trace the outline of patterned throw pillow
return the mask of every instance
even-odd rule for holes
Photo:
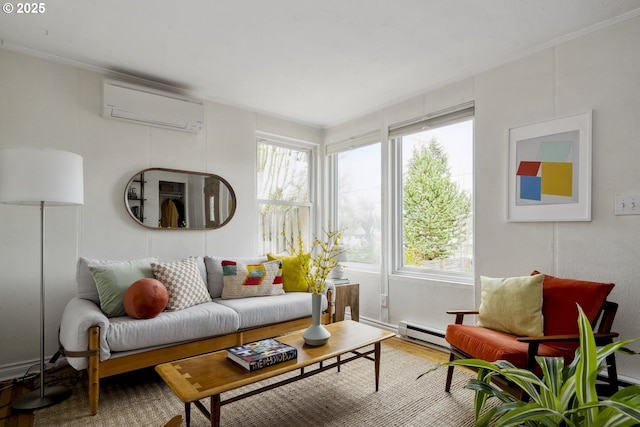
[[[174,311],[190,307],[191,306],[211,301],[211,298],[203,281],[194,258],[189,258],[181,261],[166,263],[153,263],[151,264],[155,278],[164,284],[167,289],[169,295],[169,299],[166,308],[167,311]]]
[[[280,295],[284,294],[282,282],[282,265],[281,261],[277,260],[255,265],[249,265],[240,263],[233,261],[223,260],[222,263],[224,286],[222,292],[222,299],[231,299],[261,296]]]

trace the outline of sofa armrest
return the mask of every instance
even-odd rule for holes
[[[330,305],[335,302],[336,288],[335,284],[332,280],[328,279],[325,282],[325,287],[322,293],[326,296],[330,297],[331,300],[328,300],[329,305]]]
[[[465,314],[466,315],[475,315],[480,314],[478,310],[473,309],[471,310],[447,310],[446,313],[448,314],[452,314],[456,315],[455,325],[456,324],[462,324],[464,319]]]
[[[59,338],[60,344],[64,350],[70,353],[87,351],[89,348],[89,328],[95,326],[100,327],[100,360],[106,360],[110,358],[110,350],[106,341],[106,335],[109,325],[109,320],[94,302],[76,297],[75,297],[67,303],[62,316],[59,334]],[[75,357],[67,355],[67,359],[70,365],[79,371],[88,367],[88,361],[87,357]]]

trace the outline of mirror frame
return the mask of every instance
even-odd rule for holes
[[[134,174],[126,183],[124,191],[124,202],[125,208],[130,217],[138,224],[146,228],[153,230],[198,230],[203,231],[219,229],[229,223],[236,211],[237,207],[237,198],[234,189],[227,180],[218,175],[210,173],[167,168],[155,167],[144,169]],[[141,174],[153,171],[175,173],[196,175],[215,178],[225,185],[229,192],[231,197],[234,202],[229,214],[227,218],[219,225],[212,227],[179,227],[175,228],[171,227],[154,227],[144,223],[134,215],[129,204],[128,190],[136,178]]]

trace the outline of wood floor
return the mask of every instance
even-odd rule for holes
[[[12,381],[8,381],[0,384],[0,427],[33,427],[34,423],[33,413],[25,412],[17,412],[11,409],[11,402],[24,393],[30,391],[21,385],[12,383]],[[384,344],[436,363],[442,363],[448,361],[448,353],[429,348],[394,337],[384,342]]]

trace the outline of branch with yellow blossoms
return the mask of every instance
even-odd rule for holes
[[[315,294],[321,294],[325,289],[325,283],[331,272],[338,263],[338,255],[342,252],[338,249],[342,237],[342,233],[337,231],[327,231],[323,229],[324,237],[322,240],[315,236],[312,241],[311,246],[307,253],[304,249],[304,242],[301,234],[298,234],[295,245],[292,241],[287,240],[287,244],[292,255],[296,257],[300,263],[303,275],[310,291]]]

